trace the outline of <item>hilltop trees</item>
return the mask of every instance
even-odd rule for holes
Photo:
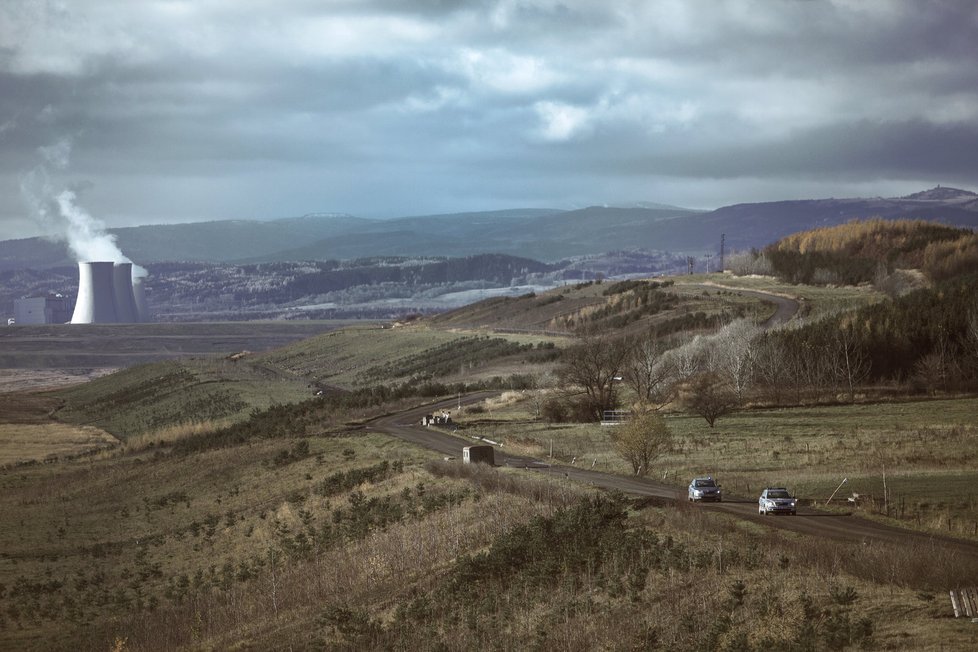
[[[978,236],[971,231],[918,220],[892,220],[873,219],[807,231],[789,236],[765,248],[764,253],[779,278],[795,283],[834,283],[855,284],[879,279],[879,264],[885,263],[888,275],[897,269],[921,269],[928,278],[935,281],[951,278],[973,269],[978,258]]]

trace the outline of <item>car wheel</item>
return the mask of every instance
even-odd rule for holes
[[[795,512],[794,510],[789,513],[792,515],[796,515],[796,510]]]
[[[765,513],[763,509],[761,508],[760,507],[758,511],[759,515],[765,515]]]

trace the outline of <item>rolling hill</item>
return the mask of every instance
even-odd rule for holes
[[[964,190],[938,187],[898,198],[819,199],[737,204],[706,212],[654,204],[630,205],[626,207],[594,206],[575,210],[519,209],[373,220],[341,214],[316,214],[270,221],[240,220],[120,228],[111,230],[124,254],[143,264],[165,261],[254,262],[342,259],[394,255],[406,256],[423,255],[466,256],[481,253],[501,253],[551,262],[570,257],[633,248],[691,253],[716,252],[722,232],[731,248],[760,247],[796,231],[873,217],[919,219],[970,228],[978,227],[978,194]],[[36,238],[0,242],[0,270],[63,265],[71,261],[65,246]]]

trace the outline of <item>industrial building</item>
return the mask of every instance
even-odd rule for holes
[[[42,324],[52,324],[67,323],[69,316],[69,309],[68,300],[60,295],[51,295],[47,296],[23,298],[14,300],[14,322],[19,325]]]
[[[71,324],[131,323],[149,321],[141,283],[137,283],[138,290],[134,290],[134,283],[132,277],[132,263],[94,262],[79,262],[79,290],[71,320]]]

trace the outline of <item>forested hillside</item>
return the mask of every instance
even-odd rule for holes
[[[919,220],[890,220],[874,219],[801,232],[784,238],[765,248],[763,253],[769,260],[775,274],[784,280],[795,283],[820,283],[853,284],[872,281],[879,275],[891,273],[897,269],[919,269],[932,281],[947,279],[974,267],[978,259],[978,236],[972,231]]]

